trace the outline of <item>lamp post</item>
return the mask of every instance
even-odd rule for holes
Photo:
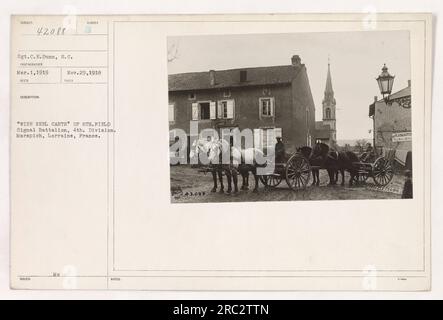
[[[389,102],[389,95],[391,94],[394,80],[395,76],[389,74],[388,69],[385,63],[382,69],[382,72],[376,79],[377,82],[381,93],[386,104],[390,103]],[[377,99],[378,98],[374,97],[374,101],[373,124],[373,147],[375,151],[376,154],[377,152],[376,145],[376,128],[375,124],[376,106]]]
[[[372,118],[373,122],[373,126],[372,130],[373,136],[373,149],[375,153],[376,154],[377,154],[376,143],[376,133],[375,118],[375,114],[376,104],[378,99],[377,96],[374,96],[374,101],[373,106],[374,106]]]
[[[382,69],[382,72],[376,79],[378,83],[380,91],[386,103],[388,103],[389,99],[389,95],[391,94],[394,80],[395,76],[390,75],[386,66],[386,64],[385,63]]]

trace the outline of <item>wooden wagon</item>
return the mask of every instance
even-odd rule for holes
[[[394,171],[392,163],[392,159],[387,158],[383,156],[379,156],[373,162],[366,160],[352,163],[353,165],[357,173],[357,174],[354,178],[354,182],[361,183],[366,182],[369,177],[371,177],[376,185],[383,187],[390,183],[392,180],[394,175]]]
[[[265,186],[272,187],[277,187],[284,179],[291,190],[301,190],[306,188],[309,184],[312,174],[311,175],[312,169],[327,169],[320,166],[311,166],[309,160],[302,154],[298,152],[289,157],[287,161],[283,163],[275,163],[275,167],[274,171],[260,176],[260,180]],[[376,186],[386,186],[392,179],[394,175],[394,171],[392,165],[392,161],[380,155],[374,162],[369,162],[361,161],[352,163],[353,168],[356,172],[353,182],[361,183],[366,181],[371,176]]]
[[[277,187],[284,179],[289,187],[293,190],[298,190],[306,188],[311,178],[312,168],[307,158],[299,153],[294,153],[285,163],[275,163],[274,171],[264,175],[260,175],[260,180],[265,186],[272,187]]]

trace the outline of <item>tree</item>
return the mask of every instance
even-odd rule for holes
[[[168,63],[173,61],[175,60],[179,57],[178,52],[179,47],[179,43],[177,40],[176,42],[172,42],[168,44],[167,53],[167,59]]]

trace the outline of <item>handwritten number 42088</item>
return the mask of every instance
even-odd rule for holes
[[[62,27],[55,28],[39,27],[37,30],[37,34],[40,35],[46,36],[53,35],[64,35],[66,30],[66,28]]]

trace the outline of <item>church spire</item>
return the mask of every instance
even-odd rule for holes
[[[335,104],[334,93],[332,86],[332,79],[330,69],[330,65],[329,56],[328,58],[328,69],[327,74],[326,85],[324,94],[324,98],[323,103],[327,103],[333,105]]]
[[[330,61],[328,55],[328,66],[326,84],[322,106],[323,108],[323,118],[322,125],[328,127],[329,127],[329,139],[328,139],[330,146],[334,145],[336,141],[336,102],[334,96],[334,92],[332,86],[332,80],[330,68]]]

